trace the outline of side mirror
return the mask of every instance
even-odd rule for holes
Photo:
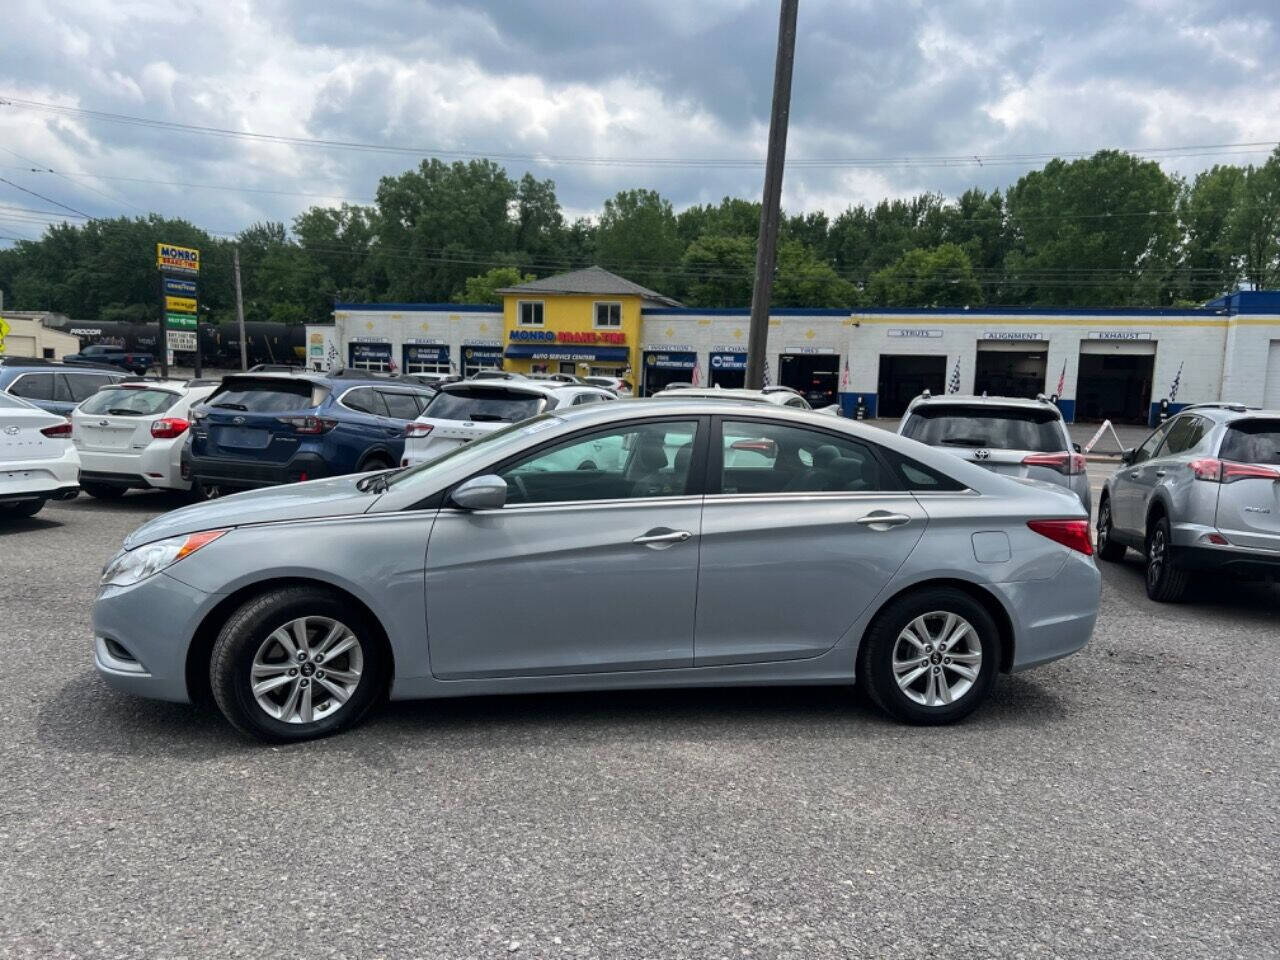
[[[451,499],[454,505],[466,510],[476,510],[499,509],[505,505],[508,490],[506,482],[498,475],[482,475],[468,480],[454,490]]]
[[[1121,452],[1121,462],[1127,465],[1132,464],[1134,460],[1136,452],[1136,448],[1127,448]]]
[[[1072,447],[1075,453],[1083,453],[1081,445],[1077,442],[1073,442]]]

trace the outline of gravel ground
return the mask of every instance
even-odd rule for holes
[[[82,498],[0,531],[0,617],[5,655],[0,684],[0,957],[794,957],[1274,957],[1280,954],[1280,656],[1280,594],[1275,587],[1205,584],[1192,602],[1171,608],[1146,601],[1137,564],[1104,565],[1103,615],[1092,645],[1072,659],[1000,682],[992,702],[959,728],[919,730],[890,724],[843,689],[565,695],[390,705],[353,733],[311,745],[269,749],[242,740],[217,718],[190,708],[131,699],[107,690],[90,668],[89,612],[99,568],[126,532],[173,501],[137,493],[111,505]]]

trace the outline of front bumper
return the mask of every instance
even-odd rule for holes
[[[181,702],[192,701],[186,678],[186,661],[191,642],[200,624],[220,597],[200,591],[170,577],[162,572],[130,587],[107,587],[99,595],[94,605],[92,618],[95,643],[95,665],[100,675],[111,686],[124,692],[145,697]]]
[[[305,452],[297,454],[286,463],[273,463],[251,460],[208,457],[187,454],[184,458],[192,479],[207,487],[212,486],[248,489],[293,483],[330,477],[332,473],[328,465],[319,455]]]

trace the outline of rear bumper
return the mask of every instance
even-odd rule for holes
[[[67,500],[74,499],[81,493],[78,483],[56,487],[26,492],[10,492],[0,491],[0,504],[23,502],[28,502],[34,500]]]
[[[1014,629],[1014,646],[1011,671],[1016,672],[1045,664],[1077,652],[1086,645],[1094,629],[1100,608],[1101,576],[1093,558],[1071,551],[1060,573],[1051,579],[1010,582],[991,585],[1001,592]]]
[[[61,457],[13,462],[6,463],[0,470],[0,502],[14,502],[41,499],[69,499],[75,497],[79,490],[78,480],[80,469],[80,460],[74,448],[69,446]]]
[[[247,489],[292,483],[323,478],[334,475],[328,464],[318,455],[304,452],[296,455],[287,463],[267,463],[251,460],[205,457],[189,454],[184,459],[189,468],[191,477],[203,485]]]
[[[1174,561],[1179,569],[1212,572],[1224,572],[1260,575],[1280,575],[1280,553],[1269,551],[1255,551],[1232,546],[1216,547],[1208,546],[1175,547]]]

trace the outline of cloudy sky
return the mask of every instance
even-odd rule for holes
[[[158,210],[225,233],[262,218],[286,220],[310,204],[373,198],[378,178],[417,165],[421,150],[506,157],[509,171],[553,178],[568,213],[592,214],[617,189],[655,187],[679,206],[760,192],[777,28],[777,0],[159,0],[5,0],[0,86],[0,150],[0,227],[0,237],[34,237],[43,227],[35,210],[60,210],[56,202],[97,217]],[[969,185],[1002,186],[1041,162],[1013,157],[1114,148],[1183,148],[1280,140],[1280,3],[1262,0],[801,0],[785,207],[837,212],[848,205],[932,189],[953,195]],[[284,137],[374,144],[391,150],[352,150],[192,133],[96,118],[79,110]],[[1261,162],[1267,149],[1175,150],[1161,160],[1168,170],[1189,174],[1218,162]],[[937,157],[983,158],[943,164]]]

